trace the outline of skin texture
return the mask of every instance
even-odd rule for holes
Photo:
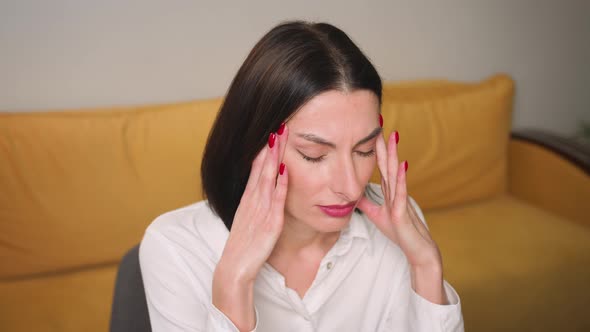
[[[253,163],[251,174],[236,214],[231,232],[213,277],[213,304],[228,316],[241,331],[251,331],[256,325],[253,298],[254,281],[263,264],[267,263],[284,276],[287,285],[303,297],[314,279],[321,260],[337,240],[341,230],[347,226],[351,216],[335,217],[326,215],[318,206],[354,204],[365,213],[381,232],[400,247],[407,257],[411,267],[412,286],[419,295],[434,303],[445,304],[447,300],[443,289],[442,260],[436,244],[410,204],[407,196],[405,163],[398,160],[395,132],[386,144],[380,130],[378,98],[371,92],[366,90],[347,92],[332,90],[316,96],[295,113],[287,123],[282,135],[275,134],[273,146],[268,145],[260,151]],[[382,175],[382,186],[385,196],[385,205],[376,205],[364,197],[364,190],[377,164]],[[283,175],[277,174],[281,163],[285,164]]]

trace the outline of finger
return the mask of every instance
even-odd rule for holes
[[[280,171],[277,180],[276,186],[273,193],[272,204],[269,222],[275,226],[282,227],[283,222],[284,218],[284,211],[288,188],[288,170],[285,164],[282,162],[279,169],[282,170],[282,175]]]
[[[389,222],[389,219],[383,217],[383,208],[370,200],[364,195],[360,200],[357,206],[362,212],[366,214],[369,219],[377,226],[377,228],[387,236],[391,236],[392,226]]]
[[[399,165],[398,170],[396,182],[395,193],[395,201],[393,207],[393,209],[395,216],[401,217],[405,211],[407,203],[407,196],[406,177],[407,161],[405,161]]]
[[[398,166],[399,162],[397,152],[397,138],[399,138],[399,134],[396,130],[395,132],[391,133],[388,140],[387,149],[387,165],[388,169],[387,171],[390,190],[390,203],[393,204],[396,195],[397,189]]]
[[[383,196],[383,202],[385,203],[389,202],[388,198],[389,196],[387,192],[387,186],[388,186],[383,177],[381,179],[381,189]],[[388,204],[382,204],[386,206]]]
[[[271,133],[269,136],[269,144],[267,144],[267,148],[268,152],[263,165],[259,181],[258,182],[258,189],[262,193],[262,197],[266,199],[270,203],[271,196],[275,186],[276,176],[278,169],[278,158],[279,142],[276,133]]]
[[[277,133],[277,139],[279,142],[279,152],[278,156],[279,156],[278,160],[279,164],[283,162],[284,155],[286,148],[289,132],[288,126],[286,124],[282,124],[282,133],[280,127]],[[278,133],[281,132],[281,134]]]
[[[268,145],[265,145],[260,151],[253,161],[249,176],[244,193],[245,194],[251,194],[258,183],[262,167],[268,151]]]
[[[408,200],[408,210],[412,216],[413,215],[415,218],[415,220],[420,221],[421,224],[427,229],[428,229],[428,227],[425,222],[419,215],[415,207],[417,204],[414,199],[410,196],[408,194],[407,202]]]
[[[376,146],[377,162],[379,171],[381,176],[382,184],[382,191],[384,195],[385,202],[387,202],[390,196],[389,186],[389,182],[387,178],[387,150],[383,136],[384,135],[379,135],[376,142]]]
[[[423,238],[427,239],[431,239],[429,232],[425,224],[420,217],[414,208],[413,204],[414,204],[412,199],[408,196],[408,203],[407,209],[411,219],[414,224],[414,225],[419,232],[422,236]]]

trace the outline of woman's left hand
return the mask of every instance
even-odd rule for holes
[[[397,154],[398,133],[394,132],[390,135],[387,147],[381,134],[377,140],[376,148],[378,168],[381,174],[381,186],[384,197],[384,203],[379,206],[366,197],[362,198],[357,207],[366,214],[383,234],[400,247],[410,264],[412,276],[412,285],[416,292],[424,291],[422,296],[434,302],[443,303],[447,301],[442,288],[442,259],[437,244],[433,241],[427,228],[420,218],[409,200],[406,183],[407,161],[400,163]]]

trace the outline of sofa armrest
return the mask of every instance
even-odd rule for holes
[[[508,170],[508,191],[517,197],[556,214],[590,226],[590,147],[566,138],[540,130],[517,130],[512,132],[509,143]]]

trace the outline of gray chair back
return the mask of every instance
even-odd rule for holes
[[[120,263],[116,279],[112,308],[110,327],[110,332],[152,332],[151,328],[144,287],[139,262],[139,244],[127,252]]]

